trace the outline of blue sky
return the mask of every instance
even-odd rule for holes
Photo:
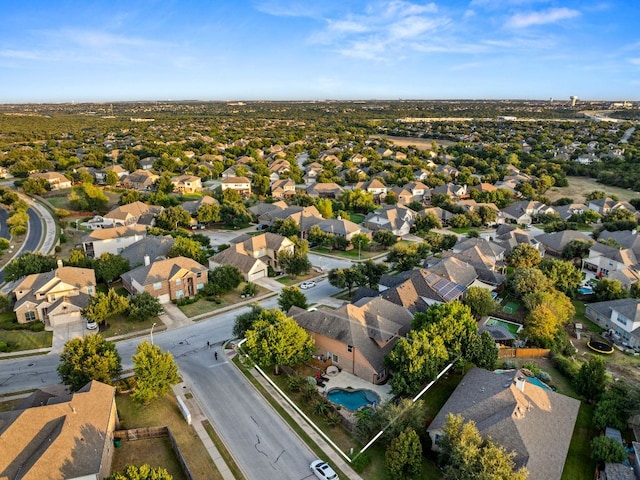
[[[583,99],[640,100],[640,5],[637,0],[444,0],[433,1],[375,0],[182,0],[171,1],[105,0],[3,1],[0,13],[0,103],[37,102],[148,100],[249,100],[510,98],[515,99],[564,99],[574,94]]]

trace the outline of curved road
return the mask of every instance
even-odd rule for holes
[[[27,237],[21,247],[16,253],[17,255],[23,252],[33,252],[37,251],[43,238],[44,231],[43,226],[43,221],[38,212],[34,208],[30,207],[27,211],[29,217]],[[6,219],[7,213],[4,209],[0,209],[0,219],[2,222],[2,237],[9,238],[5,233],[8,235],[8,231],[6,225]],[[0,283],[4,283],[4,271],[0,271]],[[4,269],[4,265],[0,268]]]
[[[0,207],[0,237],[3,238],[10,239],[10,237],[7,224],[8,214],[8,213],[4,208]]]

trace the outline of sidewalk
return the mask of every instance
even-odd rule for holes
[[[351,467],[324,439],[298,412],[294,410],[291,406],[253,367],[250,372],[275,401],[277,401],[280,405],[295,422],[312,440],[317,445],[322,449],[327,458],[330,463],[338,468],[352,480],[363,480]]]
[[[190,400],[184,395],[188,390],[187,385],[183,382],[172,387],[174,393],[176,398],[180,397],[191,413],[192,426],[199,437],[208,453],[211,457],[217,469],[224,480],[235,480],[234,476],[228,467],[203,425],[203,421],[208,420],[202,411],[194,395]],[[189,391],[192,396],[193,392]]]

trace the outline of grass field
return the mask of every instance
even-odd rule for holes
[[[384,252],[377,251],[373,252],[362,250],[359,253],[357,248],[347,251],[338,250],[334,250],[323,247],[318,246],[309,250],[313,253],[318,253],[332,256],[340,258],[344,258],[350,260],[365,260],[369,258],[375,257],[384,253]]]
[[[175,396],[169,394],[164,397],[158,398],[149,405],[144,406],[135,402],[127,395],[117,395],[116,400],[121,425],[121,429],[155,426],[169,426],[181,450],[192,473],[196,479],[209,480],[217,480],[222,478],[213,462],[193,428],[186,423],[179,410]],[[142,448],[136,460],[137,464],[146,463],[146,455],[150,454],[153,458],[154,453]]]
[[[581,404],[574,430],[563,472],[561,480],[590,480],[594,478],[595,466],[595,462],[590,459],[590,440],[599,433],[592,428],[592,420],[594,407],[583,402]]]
[[[640,194],[631,190],[610,186],[602,184],[591,178],[587,177],[572,177],[568,177],[569,186],[565,187],[554,187],[547,191],[545,194],[552,202],[562,197],[568,197],[573,199],[577,203],[586,203],[585,196],[595,190],[605,191],[609,195],[616,195],[621,200],[627,201],[631,199],[640,197]]]
[[[164,437],[133,441],[123,441],[120,447],[114,449],[112,468],[112,472],[121,471],[129,464],[138,465],[145,463],[155,468],[162,467],[166,469],[172,476],[174,480],[186,480],[186,477],[172,448],[169,438]]]
[[[189,318],[202,314],[207,313],[247,300],[240,298],[245,284],[243,282],[238,288],[219,297],[221,301],[219,304],[215,302],[207,300],[203,298],[194,303],[177,307]],[[269,292],[266,288],[256,285],[257,289],[256,297],[263,295]]]

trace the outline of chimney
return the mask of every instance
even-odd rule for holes
[[[150,257],[148,255],[144,255],[144,264],[145,266],[149,266],[150,264]]]
[[[62,268],[63,266],[63,261],[60,259],[58,259],[57,262],[57,266],[58,268]]]
[[[519,375],[520,376],[517,376],[515,381],[516,385],[516,389],[517,388],[522,392],[524,392],[525,384],[525,380],[523,376]]]

